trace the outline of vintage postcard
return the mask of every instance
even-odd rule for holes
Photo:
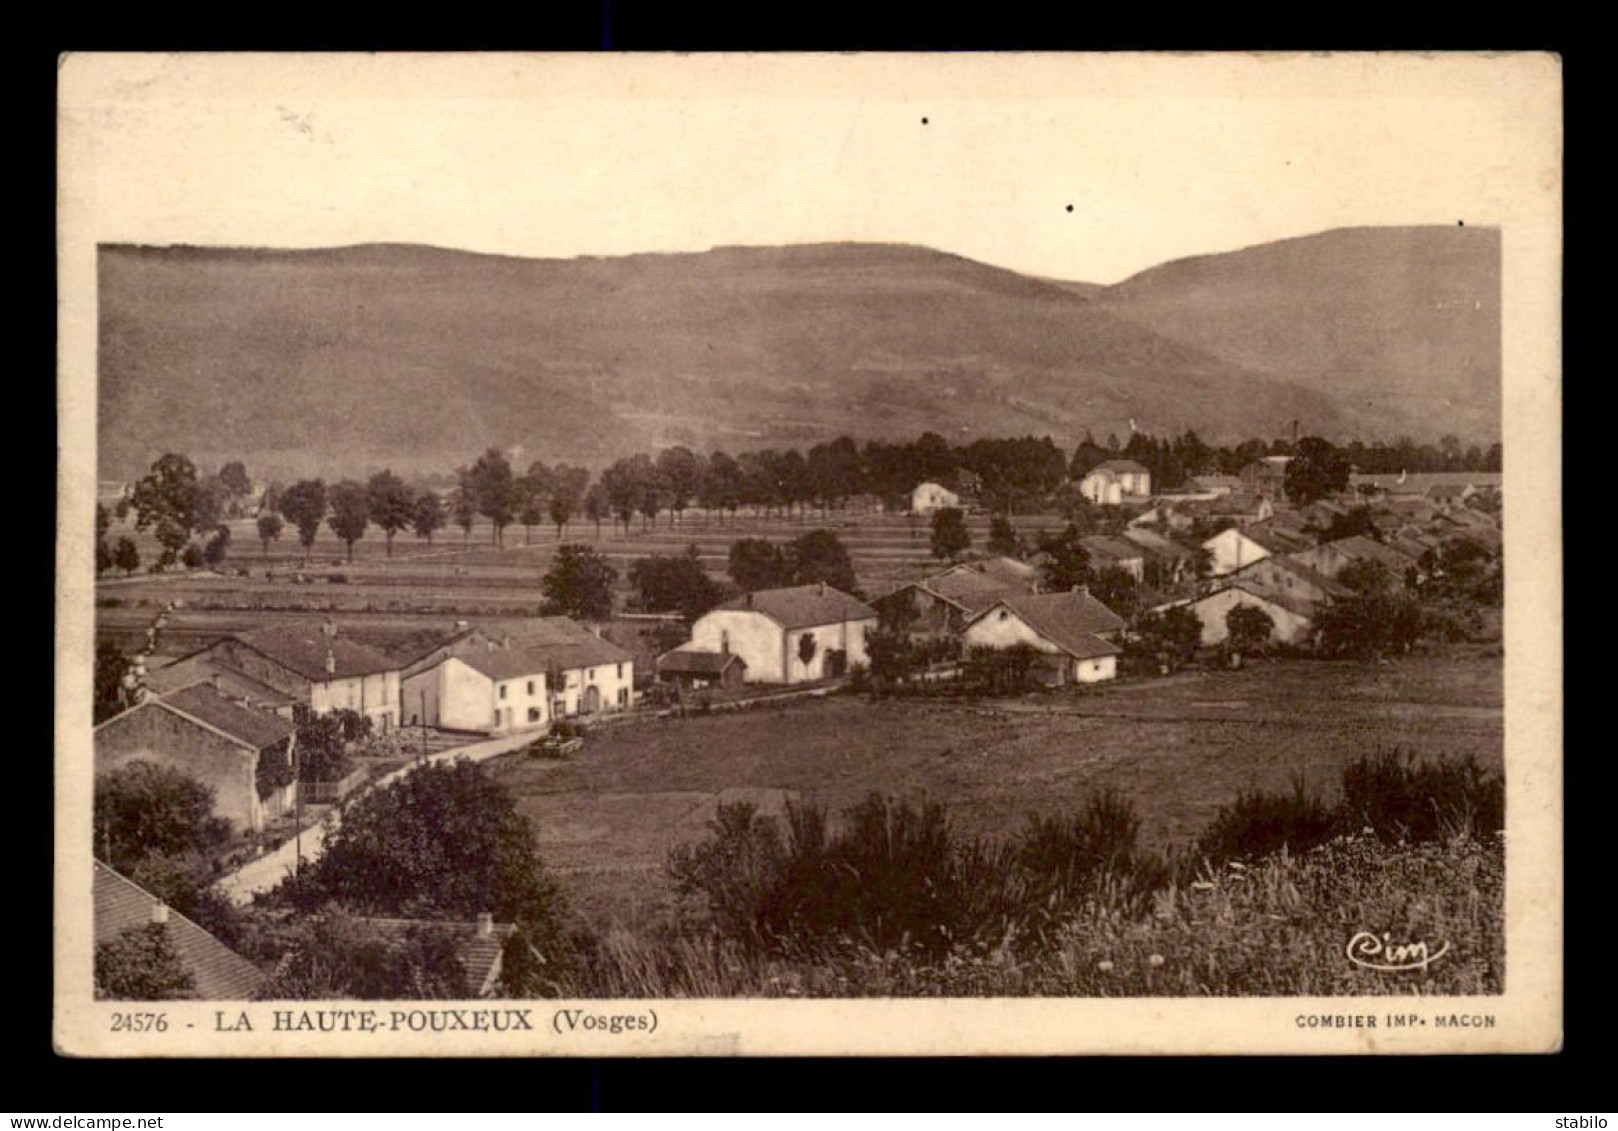
[[[429,55],[69,54],[60,60],[60,312],[55,1047],[85,1057],[1552,1052],[1562,1040],[1561,62],[1548,54]]]

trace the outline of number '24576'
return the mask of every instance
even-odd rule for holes
[[[167,1032],[168,1024],[166,1014],[149,1012],[116,1012],[111,1015],[111,1032]]]

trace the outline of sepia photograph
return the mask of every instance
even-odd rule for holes
[[[56,1047],[84,1056],[1555,1052],[1561,1037],[1561,72],[1549,54],[65,55],[60,74]]]

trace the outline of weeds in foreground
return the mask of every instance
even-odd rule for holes
[[[1341,802],[1331,809],[1296,783],[1290,794],[1244,793],[1219,813],[1191,856],[1170,859],[1139,848],[1139,821],[1126,798],[1111,792],[1094,795],[1077,812],[1036,819],[1006,843],[962,839],[940,805],[917,807],[873,794],[834,830],[820,808],[789,807],[784,828],[743,805],[722,807],[706,841],[675,850],[668,865],[678,891],[694,899],[701,911],[640,934],[617,930],[591,939],[570,977],[569,993],[602,997],[817,996],[1071,996],[1499,993],[1503,988],[1503,782],[1470,759],[1420,763],[1395,752],[1379,752],[1345,769]],[[1362,931],[1377,939],[1447,948],[1438,962],[1401,971],[1375,971],[1348,960],[1347,945]]]

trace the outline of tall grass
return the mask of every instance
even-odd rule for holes
[[[1076,811],[1033,818],[1021,833],[1004,841],[971,840],[955,833],[943,808],[870,795],[834,826],[822,808],[790,805],[782,822],[760,816],[748,805],[721,806],[704,841],[671,852],[669,875],[696,910],[646,931],[586,936],[565,980],[567,992],[596,997],[1166,995],[1497,993],[1503,988],[1503,784],[1469,759],[1420,763],[1396,752],[1379,752],[1347,766],[1335,809],[1307,794],[1300,779],[1287,794],[1244,792],[1218,814],[1191,855],[1168,859],[1139,845],[1140,822],[1127,798],[1109,790],[1092,795]],[[1369,971],[1346,960],[1345,945],[1359,931],[1449,948],[1440,964],[1400,973]]]

